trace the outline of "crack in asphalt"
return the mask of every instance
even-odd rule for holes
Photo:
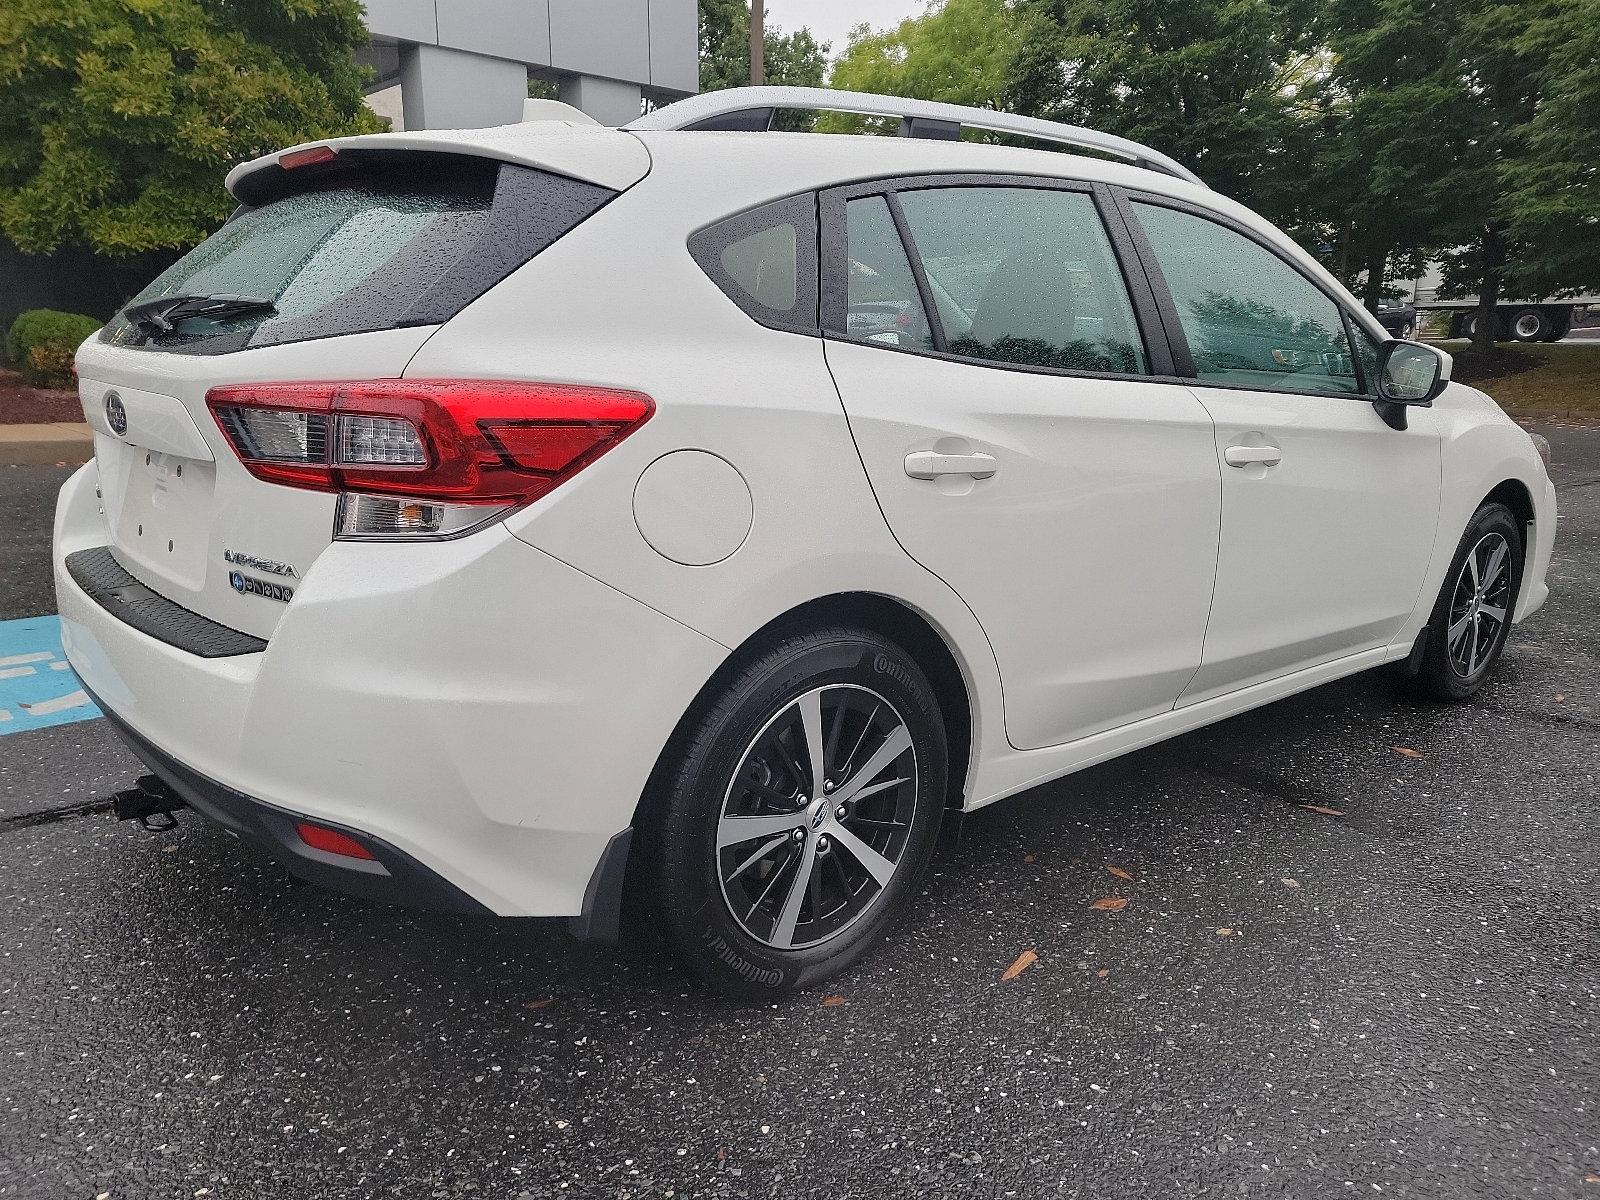
[[[1520,710],[1492,704],[1478,706],[1481,710],[1505,717],[1558,728],[1574,727],[1583,729],[1600,730],[1600,720],[1573,714],[1566,714],[1537,710]]]
[[[27,828],[57,823],[108,812],[113,808],[112,799],[105,799],[18,814],[0,818],[0,830]]]

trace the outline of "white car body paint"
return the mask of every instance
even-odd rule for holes
[[[383,838],[497,914],[575,916],[609,840],[627,827],[674,729],[721,664],[776,617],[817,599],[869,592],[923,617],[952,652],[971,706],[971,749],[960,803],[965,809],[1411,652],[1463,529],[1489,490],[1511,479],[1526,487],[1535,511],[1516,620],[1541,606],[1556,523],[1554,492],[1529,436],[1480,393],[1455,383],[1395,432],[1365,402],[1051,376],[921,358],[759,326],[698,268],[685,244],[696,229],[769,200],[884,175],[965,172],[1069,177],[1170,195],[1243,222],[1359,312],[1359,306],[1289,239],[1237,204],[1181,179],[1080,156],[956,142],[799,135],[613,131],[545,124],[473,131],[373,136],[333,144],[478,155],[543,167],[620,190],[618,197],[441,325],[371,332],[209,356],[155,353],[88,340],[79,351],[80,391],[98,455],[63,487],[55,527],[56,580],[67,658],[99,702],[177,762],[253,799]],[[577,383],[645,392],[657,410],[636,433],[542,499],[458,540],[408,544],[333,541],[334,496],[264,483],[246,471],[205,408],[208,387],[252,381],[401,377]],[[194,613],[269,642],[262,653],[204,660],[138,632],[91,599],[66,572],[66,555],[106,544],[143,584]],[[895,464],[912,451],[964,452],[963,441],[993,450],[999,471],[969,487],[911,479]],[[224,549],[293,566],[291,604],[235,594]],[[1283,448],[1274,474],[1220,467],[1225,446],[1256,432]],[[103,411],[107,390],[123,399],[129,432],[114,434]],[[695,518],[652,510],[697,490]],[[276,156],[234,169],[231,187]]]

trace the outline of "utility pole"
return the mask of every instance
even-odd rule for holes
[[[750,81],[752,86],[760,86],[764,84],[764,0],[752,0],[751,5],[750,40],[750,58],[751,62]]]

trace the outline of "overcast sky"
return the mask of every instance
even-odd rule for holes
[[[921,14],[927,6],[927,0],[764,0],[768,24],[789,33],[802,26],[808,27],[819,42],[832,42],[831,54],[836,57],[845,47],[849,30],[856,25],[864,22],[877,29],[895,25],[907,17]]]

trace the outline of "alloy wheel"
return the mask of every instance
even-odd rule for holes
[[[1497,642],[1506,629],[1511,591],[1510,547],[1503,534],[1492,532],[1483,536],[1466,555],[1452,593],[1446,639],[1448,658],[1454,674],[1464,679],[1475,676],[1489,659]]]
[[[895,706],[874,691],[851,683],[814,688],[795,699],[767,722],[745,750],[725,794],[717,828],[717,872],[723,898],[735,922],[753,938],[777,950],[799,950],[836,938],[880,902],[906,851],[918,802],[918,770],[910,730]]]

